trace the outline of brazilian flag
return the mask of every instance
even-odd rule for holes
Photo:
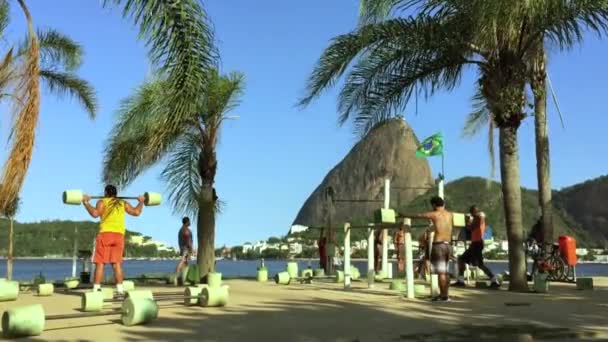
[[[443,138],[441,133],[437,133],[425,139],[420,145],[416,151],[416,157],[427,157],[439,155],[443,154]]]

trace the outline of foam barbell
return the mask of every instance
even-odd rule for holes
[[[62,195],[62,200],[64,204],[74,205],[78,205],[82,204],[83,194],[82,190],[65,190]],[[145,192],[144,195],[145,199],[144,204],[147,206],[153,206],[160,205],[162,201],[162,197],[160,193],[152,192]],[[117,199],[137,199],[137,197],[130,197],[118,196]],[[102,196],[91,196],[91,199],[100,199],[105,198]]]
[[[125,299],[149,299],[157,302],[162,301],[183,300],[185,305],[192,305],[199,304],[203,306],[225,306],[228,301],[228,286],[224,285],[216,287],[210,287],[205,285],[194,287],[187,287],[183,293],[165,293],[161,292],[155,294],[148,290],[128,291],[125,295]],[[104,308],[104,303],[120,303],[125,301],[118,299],[104,299],[102,292],[87,292],[82,295],[81,300],[81,309],[85,312],[101,312]]]
[[[2,328],[4,336],[9,337],[17,337],[36,336],[41,334],[44,329],[45,321],[49,320],[72,319],[121,314],[121,321],[125,326],[129,326],[143,324],[150,322],[158,317],[158,306],[155,301],[145,298],[128,298],[123,303],[122,307],[118,310],[114,310],[102,312],[94,312],[70,314],[54,315],[46,316],[43,307],[39,304],[9,309],[2,314]]]
[[[306,276],[298,277],[290,277],[290,274],[286,271],[280,272],[275,275],[274,279],[276,284],[285,285],[289,285],[292,280],[296,280],[302,283],[306,282],[310,283],[314,280],[325,279],[333,279],[335,283],[340,283],[344,281],[344,272],[339,270],[338,270],[334,276],[320,276],[314,277],[307,271]],[[354,280],[353,275],[351,270],[351,279]]]

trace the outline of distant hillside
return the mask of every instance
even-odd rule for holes
[[[477,205],[486,213],[488,224],[492,227],[495,238],[506,239],[506,231],[502,198],[500,183],[491,182],[488,189],[487,179],[476,177],[466,177],[447,183],[444,189],[447,207],[454,212],[467,212],[470,205]],[[575,221],[568,220],[562,211],[558,209],[554,211],[554,220],[555,236],[565,233],[576,237],[578,246],[598,245],[589,231]],[[538,204],[537,191],[522,188],[522,215],[524,231],[527,234],[540,215],[540,210]],[[399,209],[408,212],[430,210],[429,198],[437,194],[437,189],[432,189],[426,194],[419,197],[408,205]],[[608,191],[603,193],[608,194]]]
[[[92,250],[95,236],[98,230],[98,223],[90,221],[57,221],[45,221],[33,223],[14,223],[14,256],[72,256],[74,240],[74,228],[78,226],[78,249],[85,250]],[[165,250],[160,250],[156,244],[146,243],[152,239],[139,233],[127,230],[126,237],[125,256],[130,257],[168,257],[176,255],[175,251]],[[9,220],[0,219],[0,256],[6,256],[8,245]]]
[[[587,232],[594,240],[601,241],[608,241],[608,174],[601,177],[586,181],[563,189],[553,194],[553,204],[563,212],[566,220],[574,225],[578,225]]]

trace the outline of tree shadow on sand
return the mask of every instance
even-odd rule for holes
[[[127,341],[144,340],[205,341],[423,341],[565,341],[598,340],[601,336],[597,332],[605,332],[606,316],[602,313],[589,311],[588,307],[595,304],[580,293],[566,292],[561,300],[559,295],[552,295],[549,300],[546,295],[480,291],[462,291],[452,303],[431,303],[423,300],[407,301],[398,295],[388,296],[384,293],[372,294],[358,292],[338,300],[332,292],[336,288],[319,289],[318,295],[307,295],[297,287],[276,288],[289,296],[280,299],[262,298],[253,302],[244,303],[235,298],[234,303],[222,308],[183,307],[165,315],[161,312],[158,319],[142,329],[121,328],[122,339]],[[517,301],[530,304],[526,306],[508,306],[504,304]],[[575,304],[576,297],[580,297],[581,305]],[[476,308],[471,307],[471,301],[477,301]]]

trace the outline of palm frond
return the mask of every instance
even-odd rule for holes
[[[161,174],[161,179],[165,182],[167,190],[169,194],[169,199],[173,204],[174,213],[179,213],[187,215],[196,216],[198,212],[202,181],[198,166],[202,148],[202,144],[201,137],[195,132],[190,132],[184,134],[174,146],[167,161],[164,169]]]
[[[9,4],[7,0],[0,0],[0,32],[4,32],[8,25],[10,20],[10,9]]]
[[[216,67],[219,58],[214,40],[213,28],[205,11],[198,0],[103,0],[103,6],[121,5],[123,17],[129,17],[139,28],[139,37],[145,41],[148,50],[148,54],[158,74],[164,75],[166,80],[165,95],[157,100],[159,108],[171,108],[170,112],[166,111],[164,117],[159,110],[154,121],[170,135],[153,135],[149,137],[150,143],[141,147],[144,149],[150,147],[150,151],[141,151],[148,156],[154,156],[166,148],[165,143],[175,138],[172,133],[179,134],[183,120],[188,120],[191,114],[196,112],[200,96],[205,93],[208,72]]]
[[[538,39],[544,39],[557,46],[561,49],[568,49],[582,41],[586,31],[596,32],[599,35],[605,35],[608,31],[608,1],[604,0],[586,0],[574,1],[552,0],[545,0],[537,3],[530,13],[530,18],[531,24],[534,28],[526,45],[528,47],[532,46]]]
[[[206,141],[213,146],[212,149],[215,149],[215,145],[218,137],[220,126],[228,113],[239,105],[241,96],[244,90],[245,84],[245,79],[243,73],[234,72],[227,75],[221,75],[216,71],[212,71],[209,75],[208,87],[206,90],[206,96],[202,96],[202,102],[200,106],[200,111],[201,119],[206,131]]]
[[[48,29],[44,30],[38,30],[37,33],[39,39],[40,51],[40,61],[42,68],[49,69],[61,69],[67,71],[74,71],[81,66],[84,53],[81,45],[69,37],[53,29]],[[27,37],[20,45],[17,51],[18,56],[24,55],[28,48],[28,41]]]
[[[361,24],[368,24],[378,22],[386,18],[395,6],[403,0],[360,0],[360,9],[359,18]]]
[[[98,108],[98,103],[95,90],[91,84],[72,73],[68,72],[62,72],[51,70],[44,70],[40,70],[40,76],[50,91],[60,96],[68,95],[78,100],[89,115],[91,119],[95,118]]]
[[[307,105],[325,89],[331,86],[336,79],[343,75],[350,63],[359,58],[346,78],[345,85],[340,94],[339,107],[339,124],[345,123],[354,112],[359,116],[355,121],[363,123],[355,130],[362,135],[375,123],[392,116],[390,112],[401,110],[408,101],[415,87],[420,86],[427,96],[439,89],[451,89],[458,84],[463,66],[470,63],[482,63],[474,57],[475,51],[466,43],[469,33],[462,25],[463,17],[450,20],[421,15],[416,17],[398,18],[364,26],[353,33],[339,37],[325,50],[309,80],[308,93],[299,104]]]
[[[167,80],[157,78],[146,82],[136,89],[134,94],[123,100],[119,109],[117,121],[106,144],[105,155],[103,165],[103,179],[107,182],[123,186],[127,185],[140,174],[153,165],[167,153],[183,132],[186,122],[182,122],[178,131],[174,126],[164,126],[165,119],[173,113],[172,108],[166,107],[161,99],[166,95]],[[192,112],[190,118],[181,118],[185,120],[195,120],[196,112]]]
[[[476,92],[472,99],[473,110],[467,117],[462,133],[462,137],[471,137],[478,134],[482,128],[492,122],[492,115],[488,108],[487,102],[478,87]]]
[[[14,109],[15,113],[15,122],[11,132],[11,148],[0,179],[0,194],[0,211],[4,212],[16,199],[24,182],[26,174],[30,164],[35,140],[35,133],[38,122],[40,105],[39,62],[39,49],[37,37],[29,10],[23,0],[18,0],[27,20],[30,41],[28,53],[23,66],[23,74],[17,87],[16,97],[21,101],[15,101]]]
[[[6,91],[14,77],[15,68],[13,64],[13,48],[11,48],[5,55],[0,62],[0,94],[8,94]],[[0,95],[1,97],[5,95]]]
[[[379,24],[370,24],[383,33],[383,41],[372,47],[353,67],[340,94],[338,107],[340,124],[345,123],[353,114],[357,134],[364,135],[376,124],[392,117],[395,113],[403,110],[413,94],[420,89],[426,97],[432,96],[438,89],[451,90],[458,85],[462,71],[467,64],[482,62],[474,60],[473,52],[467,44],[463,44],[458,34],[466,34],[465,30],[455,34],[450,28],[453,23],[435,20],[434,18],[420,16],[415,18],[388,20]]]

